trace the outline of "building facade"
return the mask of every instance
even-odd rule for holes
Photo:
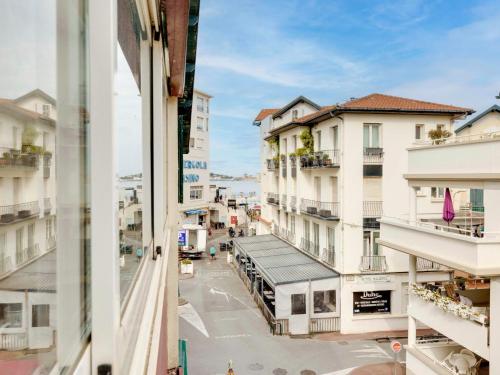
[[[397,198],[404,199],[408,196],[408,187],[403,177],[406,148],[425,140],[432,129],[452,131],[454,120],[471,112],[467,109],[378,94],[371,95],[334,106],[322,107],[303,97],[298,98],[279,110],[265,110],[259,114],[254,124],[260,126],[262,142],[261,151],[262,217],[256,233],[274,233],[341,274],[341,291],[336,304],[341,333],[349,333],[407,329],[406,302],[408,298],[408,272],[407,257],[378,243],[380,232],[378,220],[382,215],[392,216],[400,214],[403,209]],[[430,187],[419,192],[419,199],[427,212],[436,214],[442,211],[443,199],[439,191]],[[426,280],[449,280],[450,272],[436,264],[420,260],[419,265],[419,278]]]
[[[69,0],[27,4],[4,2],[0,7],[6,39],[0,47],[2,83],[0,91],[0,374],[174,374],[179,372],[178,297],[177,221],[183,181],[179,177],[179,166],[189,149],[199,9],[199,2],[99,0]],[[23,23],[23,32],[16,32]]]
[[[210,222],[209,214],[210,176],[209,160],[210,156],[209,117],[209,109],[211,96],[196,89],[193,96],[192,123],[189,145],[189,153],[185,155],[183,167],[183,179],[184,184],[183,195],[183,203],[180,207],[181,224],[199,225],[207,229]]]
[[[411,292],[408,305],[408,323],[407,372],[411,374],[453,374],[457,373],[492,374],[500,373],[500,363],[498,355],[500,348],[500,278],[500,236],[500,215],[498,209],[500,202],[499,162],[500,143],[497,132],[486,133],[479,127],[479,133],[445,139],[440,142],[429,142],[409,148],[404,176],[410,191],[409,199],[399,201],[406,212],[394,217],[382,216],[380,244],[409,256],[409,279]],[[471,220],[462,220],[453,217],[448,224],[431,218],[420,210],[417,192],[424,186],[435,186],[446,189],[480,190],[484,198],[483,209]],[[419,279],[416,271],[419,259],[443,265],[454,271],[454,278],[445,283],[427,283]],[[426,325],[437,333],[434,341],[417,336],[416,328]]]

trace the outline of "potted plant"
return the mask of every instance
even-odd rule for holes
[[[194,266],[192,260],[188,259],[183,259],[181,262],[181,274],[193,274],[194,270]]]
[[[449,138],[452,134],[448,130],[440,128],[436,128],[438,129],[434,129],[430,130],[428,134],[430,139],[434,142],[431,142],[436,145],[444,143],[448,137]]]
[[[323,165],[326,166],[330,166],[332,165],[332,161],[329,156],[328,154],[324,153],[322,156]]]

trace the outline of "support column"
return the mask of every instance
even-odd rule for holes
[[[490,374],[500,374],[500,356],[497,355],[500,351],[500,276],[490,278],[490,328],[490,360],[489,364]]]
[[[484,213],[484,225],[485,237],[489,237],[491,238],[500,236],[500,210],[497,208],[500,207],[500,183],[496,182],[489,182],[485,183],[484,192],[484,205],[486,209]]]
[[[417,264],[416,256],[412,255],[409,255],[409,268],[408,283],[409,281],[408,287],[411,288],[411,285],[416,283],[417,279]],[[415,318],[408,314],[408,346],[414,346],[416,342],[416,322]]]
[[[412,223],[416,222],[417,218],[417,190],[414,186],[409,186],[409,219],[410,223]]]

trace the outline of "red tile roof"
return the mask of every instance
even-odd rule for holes
[[[274,108],[275,109],[262,109],[256,117],[254,121],[261,121],[268,116],[273,114],[279,110],[279,107],[278,109]]]
[[[420,112],[460,113],[473,113],[472,109],[453,106],[399,97],[375,93],[358,99],[354,99],[339,105],[339,109],[372,111],[370,110],[393,111]]]
[[[337,106],[335,105],[331,105],[329,106],[325,106],[321,107],[321,109],[317,111],[304,116],[299,118],[291,122],[298,123],[305,123],[316,118],[321,116],[329,112],[334,110]]]

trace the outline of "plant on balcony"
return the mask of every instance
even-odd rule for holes
[[[285,162],[286,160],[286,155],[285,154],[281,154],[280,157],[282,162]]]
[[[22,137],[22,145],[33,145],[38,137],[40,133],[39,131],[32,126],[28,126],[23,130]]]
[[[480,314],[471,307],[456,301],[451,298],[440,295],[439,292],[429,290],[422,286],[411,284],[410,287],[410,292],[419,297],[425,301],[430,302],[444,311],[452,314],[463,319],[473,320],[486,325],[487,318],[484,314]]]
[[[446,138],[449,138],[452,134],[448,130],[440,128],[436,129],[434,129],[430,130],[428,134],[430,139],[431,139],[433,144],[440,144],[444,142]]]
[[[291,152],[293,153],[289,153],[289,159],[293,161],[294,160],[296,159],[297,155],[295,152]]]
[[[314,139],[311,133],[310,129],[305,129],[301,132],[300,137],[302,143],[308,154],[309,154],[313,153],[314,149]]]

